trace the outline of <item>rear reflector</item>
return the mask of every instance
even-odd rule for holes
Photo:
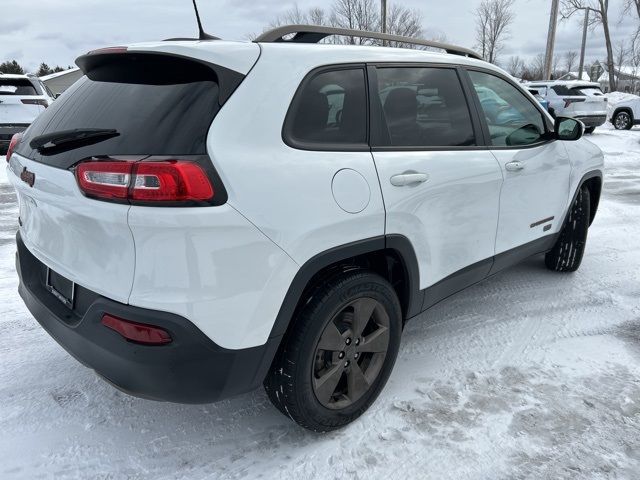
[[[104,314],[101,321],[103,325],[115,331],[129,341],[147,345],[161,345],[170,343],[172,339],[169,333],[164,329],[154,326],[125,320],[108,314]]]
[[[80,188],[85,195],[102,200],[127,200],[133,203],[156,203],[209,202],[214,196],[214,189],[205,171],[197,164],[189,161],[177,160],[165,160],[161,161],[88,161],[78,164],[76,171],[76,177]]]
[[[12,136],[6,155],[6,160],[8,163],[15,149],[20,142],[22,138],[22,133],[17,133]]]

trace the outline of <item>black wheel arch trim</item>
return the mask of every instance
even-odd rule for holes
[[[570,210],[571,206],[575,202],[579,192],[586,182],[592,179],[596,178],[600,180],[600,190],[597,195],[592,198],[590,220],[590,225],[595,218],[599,203],[603,181],[603,172],[597,168],[596,170],[592,170],[584,174],[579,182],[577,187],[574,192],[570,202],[562,220],[561,226],[564,226]]]
[[[632,108],[627,106],[623,106],[615,109],[615,110],[611,117],[611,123],[615,122],[615,118],[619,113],[624,112],[628,113],[630,115],[632,123],[636,121],[634,117]]]
[[[304,292],[315,275],[330,266],[354,257],[386,250],[392,250],[397,254],[403,263],[406,279],[406,305],[405,320],[420,313],[422,305],[422,293],[419,287],[419,272],[417,258],[410,240],[402,235],[382,235],[335,247],[317,254],[301,266],[294,278],[283,301],[271,331],[270,338],[279,337],[285,334]]]

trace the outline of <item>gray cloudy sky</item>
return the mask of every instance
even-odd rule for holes
[[[9,59],[16,59],[30,70],[35,70],[40,62],[64,65],[72,64],[77,56],[93,48],[180,36],[191,36],[197,30],[190,0],[38,0],[29,4],[38,8],[24,8],[24,0],[2,0],[2,13],[0,20],[0,62]],[[332,0],[302,0],[294,1],[276,0],[236,1],[226,0],[198,0],[206,30],[222,38],[244,40],[251,32],[260,32],[267,23],[297,3],[300,8],[317,7],[329,8]],[[481,0],[403,0],[404,5],[418,10],[422,14],[424,30],[444,32],[450,42],[472,47],[474,43],[474,9]],[[551,0],[516,0],[516,19],[512,29],[512,38],[500,57],[505,60],[512,55],[531,57],[544,51]],[[638,21],[632,14],[621,19],[621,6],[625,0],[611,0],[612,35],[615,43],[629,39]],[[576,18],[559,24],[556,51],[559,55],[568,50],[580,50],[581,19]],[[605,58],[603,35],[599,26],[588,38],[587,60]]]

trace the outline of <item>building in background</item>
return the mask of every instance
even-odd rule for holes
[[[56,95],[58,95],[62,93],[83,76],[82,71],[78,68],[74,68],[40,77],[44,84]]]

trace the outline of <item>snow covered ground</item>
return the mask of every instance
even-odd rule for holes
[[[72,359],[38,326],[17,297],[13,237],[16,226],[15,198],[1,169],[0,182],[0,478],[164,479],[315,478],[392,479],[638,478],[640,470],[640,130],[617,132],[605,126],[590,138],[606,152],[606,185],[581,270],[572,276],[547,272],[539,258],[507,271],[444,302],[407,326],[399,359],[387,387],[372,408],[355,424],[329,435],[316,435],[303,431],[272,408],[262,390],[212,405],[192,406],[165,404],[133,398],[117,391]]]

